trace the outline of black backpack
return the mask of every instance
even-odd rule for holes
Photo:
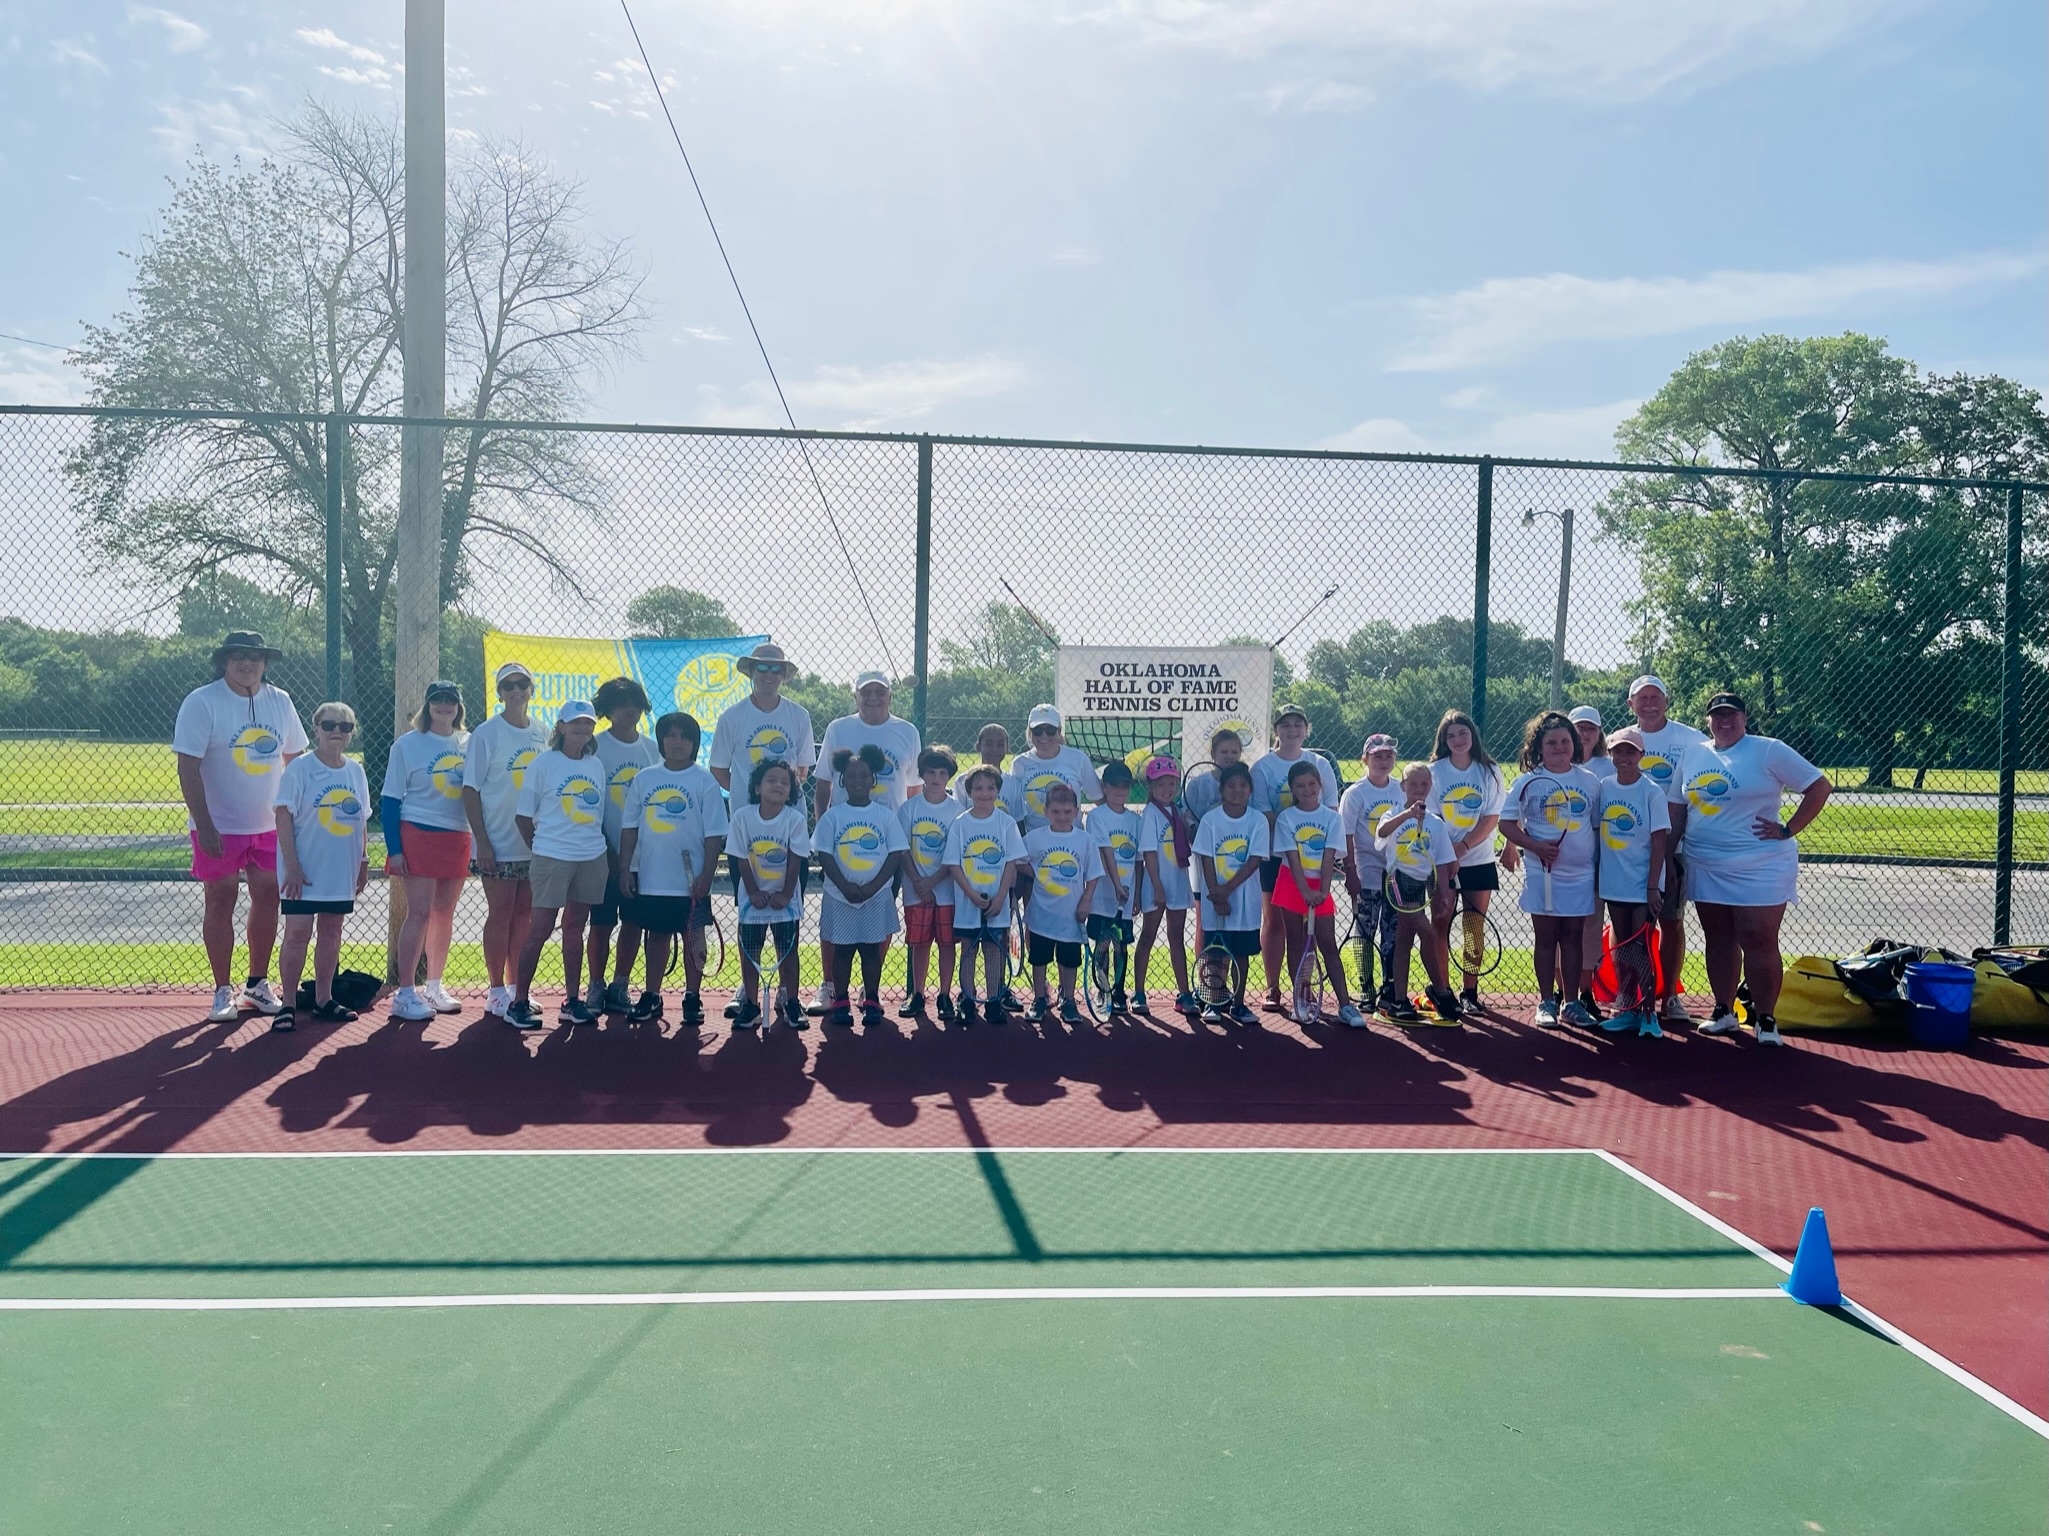
[[[333,978],[332,995],[341,1005],[354,1011],[361,1011],[374,1003],[382,984],[379,978],[359,970],[341,969]],[[310,979],[301,982],[296,998],[296,1008],[310,1010],[315,1006],[314,983]]]

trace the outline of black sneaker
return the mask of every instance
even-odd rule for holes
[[[873,1029],[881,1027],[888,1021],[885,1011],[879,1003],[865,1003],[861,1011],[861,1020],[864,1029]]]
[[[823,1016],[824,1024],[829,1027],[851,1027],[854,1021],[853,1010],[850,1004],[843,1002],[838,1002],[828,1009]]]
[[[1463,990],[1459,995],[1460,1004],[1464,1011],[1471,1013],[1478,1013],[1484,1011],[1480,995],[1476,988],[1469,988]]]
[[[936,996],[935,1012],[938,1020],[943,1023],[952,1023],[955,1018],[954,1006],[952,998],[949,994],[942,992]]]
[[[1130,1003],[1126,994],[1121,991],[1113,991],[1110,995],[1109,1006],[1111,1014],[1122,1015],[1130,1013]]]
[[[1463,1006],[1460,998],[1447,988],[1441,990],[1432,986],[1425,986],[1425,997],[1441,1018],[1449,1022],[1461,1020],[1463,1013]]]
[[[1035,996],[1030,1012],[1030,1017],[1035,1021],[1042,1022],[1050,1020],[1054,1015],[1054,1011],[1049,999],[1043,996]]]
[[[983,1016],[985,1021],[992,1025],[1002,1026],[1008,1023],[1007,1006],[1004,995],[1000,994],[983,999]]]
[[[696,993],[686,993],[683,999],[681,1021],[685,1027],[698,1027],[703,1024],[705,1015],[701,998]]]
[[[629,1020],[635,1022],[646,1022],[660,1020],[663,1014],[663,1000],[660,991],[644,990],[628,1012]]]
[[[794,1030],[804,1030],[808,1028],[808,1018],[805,1006],[797,999],[793,997],[785,1000],[782,1011],[785,1022]]]
[[[293,1032],[295,1028],[295,1009],[290,1005],[284,1005],[271,1017],[270,1032]]]
[[[978,1018],[976,1002],[970,994],[962,993],[955,1007],[952,1021],[964,1026],[976,1023]]]
[[[1599,1006],[1596,998],[1591,990],[1579,993],[1579,1001],[1586,1014],[1595,1022],[1601,1021],[1605,1016]]]
[[[925,1005],[925,999],[922,993],[913,992],[908,995],[904,1003],[897,1011],[897,1018],[908,1019],[919,1017],[922,1013]]]
[[[1080,1007],[1073,999],[1063,1000],[1058,1013],[1062,1022],[1071,1025],[1079,1025],[1084,1022]]]
[[[324,1023],[345,1023],[354,1021],[360,1016],[354,1011],[344,1006],[331,997],[327,1002],[318,1004],[312,1009],[311,1016],[314,1020]]]
[[[1402,1027],[1411,1028],[1422,1026],[1428,1022],[1418,1010],[1405,998],[1399,998],[1382,1004],[1378,1010],[1379,1016],[1389,1023]]]
[[[567,1024],[574,1026],[592,1025],[598,1022],[598,1017],[583,999],[573,997],[566,1000],[558,1014],[558,1023]]]
[[[729,1009],[735,1030],[752,1030],[759,1027],[763,1011],[758,1004],[750,1000],[737,1002]]]
[[[723,1014],[724,1018],[731,1020],[737,1019],[742,1005],[737,999],[724,1007]],[[756,1013],[757,1018],[759,1012],[758,1007]]]
[[[509,1026],[522,1031],[531,1031],[543,1028],[543,1020],[531,1000],[516,1000],[507,1007],[504,1016],[505,1021]]]

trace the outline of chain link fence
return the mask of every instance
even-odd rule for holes
[[[852,709],[851,675],[872,666],[898,678],[897,710],[971,762],[978,729],[995,721],[1021,746],[1025,712],[1052,695],[1053,643],[1197,645],[1276,641],[1276,692],[1307,708],[1319,746],[1354,774],[1363,736],[1384,729],[1421,758],[1446,707],[1475,713],[1494,756],[1512,764],[1528,717],[1555,701],[1623,723],[1628,679],[1653,670],[1672,684],[1674,717],[1697,723],[1707,695],[1729,686],[1748,698],[1753,732],[1782,737],[1828,773],[1839,792],[1803,841],[1802,899],[1786,922],[1787,949],[1841,954],[1882,935],[1952,946],[2049,938],[2049,649],[2042,620],[2049,539],[2041,486],[1420,456],[1234,451],[914,436],[454,422],[445,431],[443,664],[482,718],[487,630],[608,639],[662,631],[665,592],[713,599],[734,634],[771,633],[803,674],[790,688],[818,729]],[[259,628],[286,653],[271,674],[302,710],[335,693],[358,707],[373,787],[390,740],[398,421],[0,407],[0,524],[10,555],[0,601],[0,989],[203,984],[198,901],[169,739],[180,699],[211,676],[210,653],[228,628]],[[349,926],[346,964],[384,971],[385,889],[376,881]],[[472,885],[458,914],[452,980],[480,980],[482,900]],[[1529,943],[1503,901],[1504,941]]]

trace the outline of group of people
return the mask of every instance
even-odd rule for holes
[[[703,725],[688,713],[667,712],[642,731],[651,704],[638,681],[618,676],[541,724],[530,711],[535,679],[517,660],[496,669],[498,711],[469,731],[460,687],[437,680],[391,749],[378,799],[389,877],[405,892],[391,1017],[420,1021],[463,1008],[443,983],[456,901],[471,875],[485,892],[486,1012],[521,1030],[543,1025],[531,991],[541,955],[559,927],[566,989],[559,1022],[584,1025],[609,1012],[658,1021],[674,952],[683,968],[682,1023],[699,1026],[714,881],[727,869],[738,911],[741,988],[727,1012],[736,1029],[808,1023],[799,972],[800,917],[815,864],[824,980],[817,1007],[831,1024],[852,1024],[857,960],[864,1022],[882,1021],[881,963],[900,933],[908,951],[909,993],[898,1013],[960,1024],[1022,1012],[1079,1022],[1076,986],[1086,944],[1109,956],[1108,1007],[1145,1013],[1152,952],[1165,939],[1178,1009],[1213,1022],[1256,1023],[1247,995],[1253,956],[1262,958],[1269,1007],[1312,1022],[1327,977],[1342,1025],[1455,1023],[1477,1008],[1490,905],[1505,868],[1523,867],[1520,904],[1534,928],[1539,1024],[1657,1032],[1690,1017],[1680,994],[1687,900],[1700,916],[1713,1009],[1701,1032],[1734,1032],[1741,986],[1758,1041],[1778,1045],[1779,927],[1797,882],[1797,836],[1828,799],[1828,779],[1785,743],[1748,734],[1744,700],[1725,692],[1708,701],[1705,733],[1669,717],[1670,690],[1653,674],[1629,685],[1632,723],[1610,733],[1591,707],[1529,721],[1513,778],[1490,757],[1471,717],[1447,710],[1429,750],[1397,773],[1399,742],[1379,732],[1362,744],[1362,777],[1343,787],[1299,706],[1277,708],[1268,749],[1249,763],[1237,732],[1219,731],[1199,773],[1164,755],[1098,765],[1065,738],[1062,714],[1049,703],[1030,712],[1028,749],[1013,757],[1004,727],[985,726],[968,767],[894,714],[888,676],[864,671],[853,682],[855,708],[815,740],[809,712],[781,693],[791,660],[769,642],[736,662],[752,689],[719,717],[702,765]],[[339,700],[314,709],[311,745],[288,696],[264,679],[278,651],[242,630],[215,651],[216,678],[186,698],[172,740],[201,883],[216,1021],[253,1007],[282,1031],[296,1027],[308,944],[315,950],[309,1012],[324,1023],[355,1017],[332,994],[343,920],[368,882],[369,783],[347,751],[358,722]],[[237,887],[250,888],[247,980],[231,977]],[[1604,1016],[1594,996],[1605,910],[1616,1011]],[[1008,985],[1013,922],[1032,984],[1028,1005]],[[1336,919],[1340,889],[1348,897],[1357,978],[1348,975]],[[1227,980],[1192,985],[1191,952]],[[266,979],[280,915],[279,991]],[[1421,1000],[1408,995],[1412,956],[1426,973]]]

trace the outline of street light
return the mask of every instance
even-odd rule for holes
[[[1562,540],[1555,620],[1551,676],[1551,706],[1555,711],[1563,708],[1563,675],[1565,636],[1570,584],[1574,526],[1574,509],[1567,507],[1561,510],[1527,509],[1522,515],[1523,527],[1531,527],[1539,516],[1557,518],[1562,525]]]

